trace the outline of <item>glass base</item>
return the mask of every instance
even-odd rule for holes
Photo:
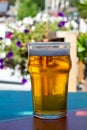
[[[44,115],[38,114],[34,114],[35,117],[42,119],[57,119],[62,118],[66,116],[66,113],[62,113],[64,114],[52,115]]]

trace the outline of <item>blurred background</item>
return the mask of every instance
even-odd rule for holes
[[[39,0],[41,1],[35,0],[0,0],[0,90],[20,90],[27,91],[31,89],[30,79],[29,74],[27,68],[27,50],[26,46],[28,42],[44,41],[48,40],[61,41],[67,41],[67,40],[71,42],[71,49],[72,69],[70,79],[70,86],[69,91],[76,91],[74,92],[81,91],[86,92],[87,90],[87,0],[74,0],[76,1],[70,0]]]

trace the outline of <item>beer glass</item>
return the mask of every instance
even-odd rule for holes
[[[71,67],[70,50],[70,43],[66,42],[38,42],[36,43],[29,43],[28,46],[28,68],[30,75],[31,78],[32,94],[33,103],[34,115],[35,116],[39,118],[47,119],[51,119],[60,118],[65,116],[67,111],[67,100],[68,86],[69,72]]]

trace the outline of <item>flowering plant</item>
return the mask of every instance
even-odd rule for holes
[[[27,63],[28,53],[27,44],[30,42],[37,42],[41,41],[44,42],[44,39],[48,39],[48,33],[50,32],[54,32],[60,30],[69,30],[71,29],[71,25],[68,20],[68,18],[63,15],[64,14],[60,12],[59,14],[58,12],[58,17],[50,17],[46,15],[40,16],[38,21],[38,15],[34,18],[33,19],[29,17],[30,18],[26,18],[22,21],[18,21],[17,23],[10,25],[9,26],[9,31],[6,32],[6,36],[5,38],[1,38],[0,36],[0,69],[3,69],[5,66],[8,67],[12,68],[14,71],[15,74],[15,69],[18,69],[23,77],[22,83],[24,84],[26,81],[25,76],[29,73],[27,69]]]

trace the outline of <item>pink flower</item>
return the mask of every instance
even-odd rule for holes
[[[6,35],[6,39],[7,38],[11,39],[12,37],[13,32],[12,34],[12,32],[8,32]]]

